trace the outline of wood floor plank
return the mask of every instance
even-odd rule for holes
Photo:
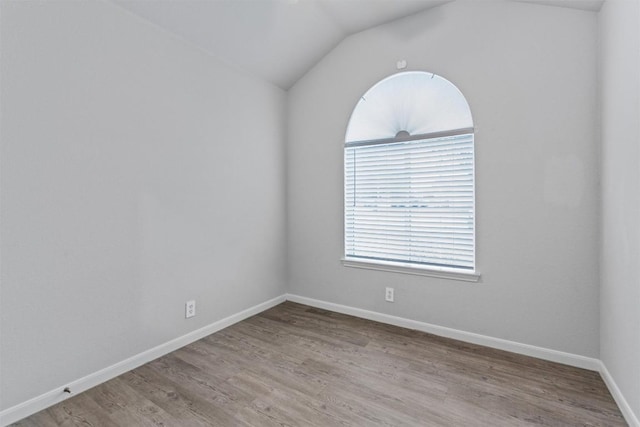
[[[51,417],[47,411],[42,411],[37,413],[14,424],[13,425],[17,427],[55,427],[59,424]]]
[[[81,426],[85,427],[94,426],[98,426],[113,427],[117,425],[101,407],[91,399],[87,393],[83,393],[49,408],[46,411],[58,426],[64,427]]]
[[[117,425],[154,426],[168,426],[177,424],[177,420],[158,406],[133,389],[124,381],[120,378],[116,378],[105,383],[98,387],[89,390],[85,393],[102,408],[108,413],[110,419]]]
[[[150,394],[149,399],[179,420],[189,420],[195,425],[232,425],[233,418],[228,412],[221,409],[219,405],[221,402],[211,399],[208,395],[203,396],[198,394],[191,388],[176,383],[162,374],[157,372],[148,365],[133,370],[127,378],[141,390]]]
[[[216,406],[216,407],[225,412],[231,417],[240,409],[247,405],[255,398],[252,393],[246,393],[233,387],[231,384],[225,381],[219,381],[214,375],[210,375],[208,371],[200,369],[172,355],[169,355],[148,364],[149,367],[159,374],[176,384],[186,389]]]
[[[21,427],[100,426],[174,426],[178,427],[227,426],[506,426],[625,426],[624,419],[598,373],[345,315],[290,302],[286,302],[200,340],[14,424]]]

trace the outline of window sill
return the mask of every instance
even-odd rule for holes
[[[344,258],[341,260],[344,267],[348,267],[400,273],[433,277],[454,280],[470,282],[478,282],[481,277],[479,273],[453,269],[428,267],[418,267],[407,264],[379,261],[367,261]]]

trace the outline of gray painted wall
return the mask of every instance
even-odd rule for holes
[[[351,36],[340,44],[290,90],[288,144],[288,280],[290,293],[523,343],[593,357],[599,354],[598,185],[597,88],[597,19],[595,13],[521,3],[484,1],[452,3]],[[343,253],[343,142],[349,116],[359,97],[377,81],[395,72],[396,60],[407,59],[408,69],[433,71],[456,84],[469,100],[476,126],[477,234],[477,263],[483,282],[475,284],[440,279],[342,267],[340,260]],[[384,302],[384,286],[395,286],[395,303]]]
[[[640,262],[640,173],[639,165],[640,155],[640,3],[636,0],[607,0],[601,10],[599,19],[601,38],[602,164],[602,193],[601,318],[601,358],[636,415],[640,418],[640,273],[638,269]]]
[[[15,2],[2,2],[1,38],[2,144],[1,153],[2,279],[1,331],[1,408],[7,408],[150,348],[285,292],[284,116],[286,95],[283,91],[239,72],[184,42],[106,2]],[[197,299],[197,317],[184,320],[184,302]]]

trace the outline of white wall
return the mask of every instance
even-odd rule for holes
[[[1,408],[7,408],[138,353],[285,292],[284,112],[286,95],[281,90],[243,74],[110,3],[95,1],[80,2],[2,1],[1,81],[2,101],[1,140],[2,292],[1,319]],[[198,316],[184,320],[184,302],[196,298]]]
[[[528,4],[496,1],[456,2],[352,36],[341,43],[290,90],[289,103],[288,171],[289,293],[595,358],[598,356],[599,329],[597,88],[597,19],[595,13]],[[477,264],[483,280],[479,284],[343,267],[339,261],[343,253],[343,144],[348,118],[359,97],[374,83],[395,72],[396,60],[406,59],[410,69],[432,71],[454,82],[468,98],[477,128],[476,139],[477,203]],[[395,286],[396,303],[384,303],[384,286]]]
[[[602,201],[601,310],[601,358],[636,416],[640,418],[640,272],[638,268],[640,260],[640,151],[640,3],[636,0],[607,0],[600,13],[602,131]]]

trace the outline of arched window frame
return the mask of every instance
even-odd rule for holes
[[[439,76],[419,70],[394,74],[378,82],[362,96],[352,113],[345,137],[344,266],[401,272],[478,282],[475,248],[475,135],[470,108],[464,96],[454,84]],[[387,176],[410,176],[394,181]],[[446,177],[459,173],[462,177]]]

